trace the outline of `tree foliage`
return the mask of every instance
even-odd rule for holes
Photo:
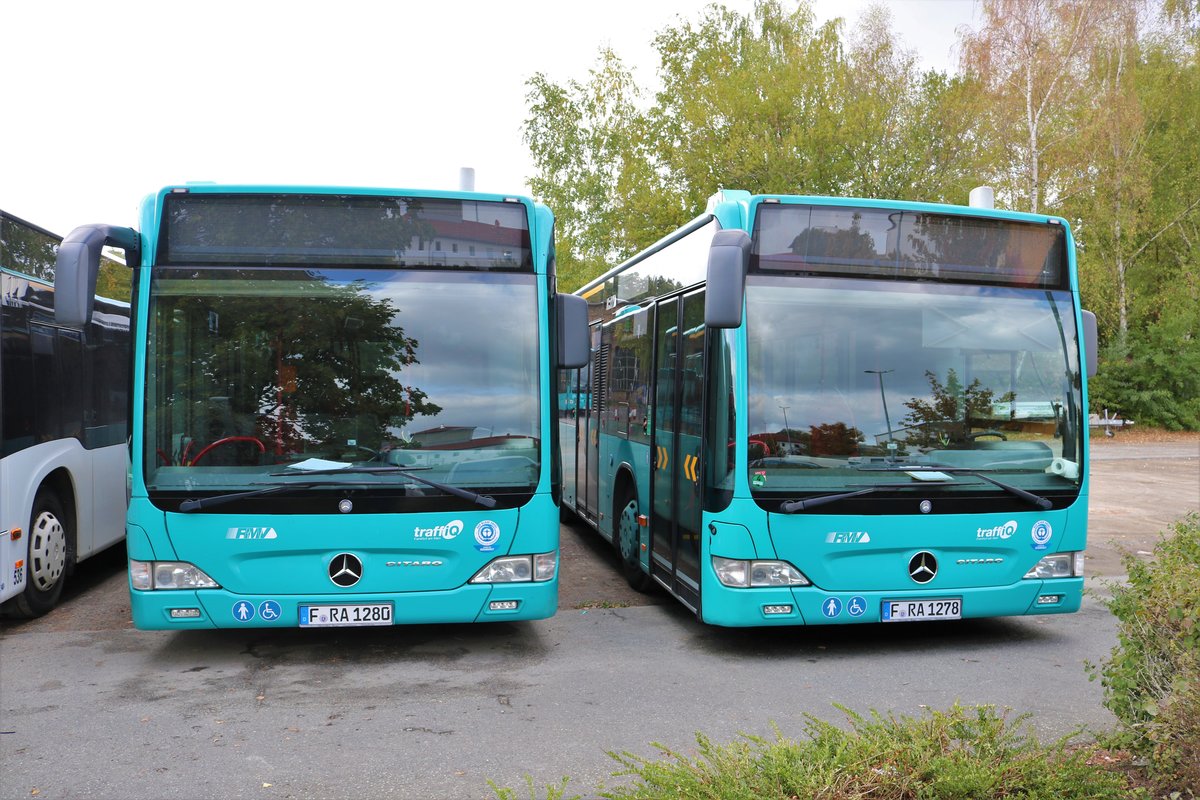
[[[199,337],[209,345],[196,351],[192,371],[177,381],[178,398],[205,398],[219,388],[231,396],[233,410],[253,413],[253,433],[273,442],[280,452],[301,452],[315,445],[346,441],[337,428],[351,415],[358,424],[357,435],[367,441],[381,442],[389,428],[400,428],[419,415],[435,416],[441,409],[420,386],[402,382],[407,367],[417,363],[418,341],[396,324],[404,312],[388,299],[374,297],[362,284],[335,285],[307,278],[284,297],[274,297],[269,304],[256,295],[222,297],[216,307],[211,296],[185,296],[169,309],[171,317],[195,328],[211,330],[213,315],[227,328],[219,337]],[[229,431],[218,429],[194,432],[207,442],[229,435]],[[267,330],[273,331],[273,338],[264,338]]]
[[[656,92],[640,87],[618,54],[603,49],[586,82],[557,83],[541,72],[529,79],[525,135],[537,172],[529,181],[534,194],[555,210],[558,223],[560,284],[572,290],[695,216],[717,188],[745,188],[764,193],[834,194],[948,200],[963,196],[976,170],[967,128],[974,95],[963,79],[915,69],[915,56],[892,38],[887,12],[877,8],[847,39],[841,19],[818,27],[807,4],[787,8],[781,0],[761,0],[746,17],[712,4],[694,22],[685,20],[655,37],[661,86]]]
[[[975,420],[986,418],[993,406],[994,392],[984,387],[978,377],[964,388],[954,368],[949,368],[944,384],[933,372],[926,370],[925,376],[931,387],[931,400],[915,397],[902,403],[909,411],[900,424],[909,429],[908,442],[924,447],[946,446],[953,442],[960,443],[967,440],[976,424]],[[1013,398],[1011,394],[1004,397],[1005,402],[1011,402]]]
[[[971,187],[986,182],[996,187],[999,206],[1065,216],[1075,228],[1084,305],[1097,313],[1104,348],[1094,399],[1143,423],[1197,428],[1195,366],[1200,356],[1200,66],[1200,3],[1195,0],[982,0],[979,30],[960,29],[961,70],[956,74],[922,69],[894,31],[887,6],[873,6],[848,29],[840,18],[818,26],[807,0],[759,0],[746,15],[715,4],[657,33],[658,89],[644,88],[615,51],[603,50],[587,80],[559,83],[542,72],[530,79],[525,134],[536,168],[531,187],[558,215],[560,286],[572,290],[696,216],[717,188],[746,189],[756,193],[821,194],[962,203]]]

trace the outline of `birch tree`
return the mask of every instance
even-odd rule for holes
[[[989,93],[992,104],[983,137],[991,144],[993,163],[992,180],[1008,204],[1038,214],[1047,202],[1055,204],[1078,187],[1076,181],[1083,172],[1076,143],[1078,105],[1086,98],[1083,78],[1097,36],[1124,0],[985,0],[982,7],[984,21],[979,31],[959,31],[963,41],[961,67],[965,75],[978,79]]]

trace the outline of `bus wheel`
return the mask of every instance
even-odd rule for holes
[[[636,497],[627,493],[624,503],[619,505],[617,545],[623,573],[630,586],[637,591],[645,593],[651,590],[653,583],[650,577],[642,568],[640,561],[640,535],[638,523],[638,503]]]
[[[36,495],[27,536],[26,583],[23,593],[14,598],[13,606],[19,616],[34,617],[44,614],[55,606],[62,593],[71,542],[71,535],[60,501],[52,491],[43,488]]]

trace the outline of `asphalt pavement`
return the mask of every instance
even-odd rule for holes
[[[697,731],[724,743],[741,734],[803,736],[809,716],[844,723],[840,703],[859,713],[916,715],[958,703],[985,703],[1027,714],[1041,739],[1107,728],[1114,721],[1102,705],[1102,686],[1087,679],[1085,663],[1099,663],[1116,643],[1115,621],[1092,593],[1078,614],[930,624],[731,630],[703,626],[673,600],[634,592],[620,578],[610,546],[579,525],[563,526],[560,606],[555,618],[533,623],[306,631],[139,632],[131,629],[122,547],[82,564],[59,608],[39,620],[0,622],[0,798],[494,798],[488,780],[523,790],[526,775],[541,786],[571,775],[573,791],[590,797],[618,766],[606,753],[622,749],[653,758],[652,741],[690,754]],[[1122,439],[1095,445],[1091,476],[1089,588],[1096,593],[1121,576],[1120,551],[1147,555],[1165,525],[1200,506],[1200,437],[1157,443]]]
[[[523,788],[526,775],[542,786],[570,775],[576,791],[590,796],[617,768],[606,752],[619,749],[654,757],[653,741],[691,753],[697,731],[724,743],[741,734],[803,736],[807,714],[833,722],[845,721],[836,702],[857,712],[914,715],[960,703],[987,703],[1031,714],[1042,739],[1112,724],[1097,683],[1087,681],[1083,662],[1102,659],[1115,641],[1114,620],[1091,598],[1080,613],[1070,616],[773,631],[705,627],[675,604],[629,608],[566,610],[544,622],[470,626],[406,627],[344,631],[236,631],[172,633],[125,630],[31,633],[4,638],[0,734],[0,794],[7,798],[323,798],[328,797],[493,798],[488,782]]]

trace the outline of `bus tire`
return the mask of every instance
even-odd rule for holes
[[[26,583],[22,593],[13,598],[12,608],[16,616],[30,618],[40,616],[53,609],[61,596],[69,562],[74,550],[74,537],[60,500],[52,490],[42,487],[35,497],[29,528],[27,532]]]
[[[653,588],[653,582],[650,577],[642,568],[640,561],[640,539],[638,522],[639,510],[637,498],[631,491],[627,491],[617,505],[617,529],[615,540],[623,574],[631,587],[638,592],[647,593]]]

